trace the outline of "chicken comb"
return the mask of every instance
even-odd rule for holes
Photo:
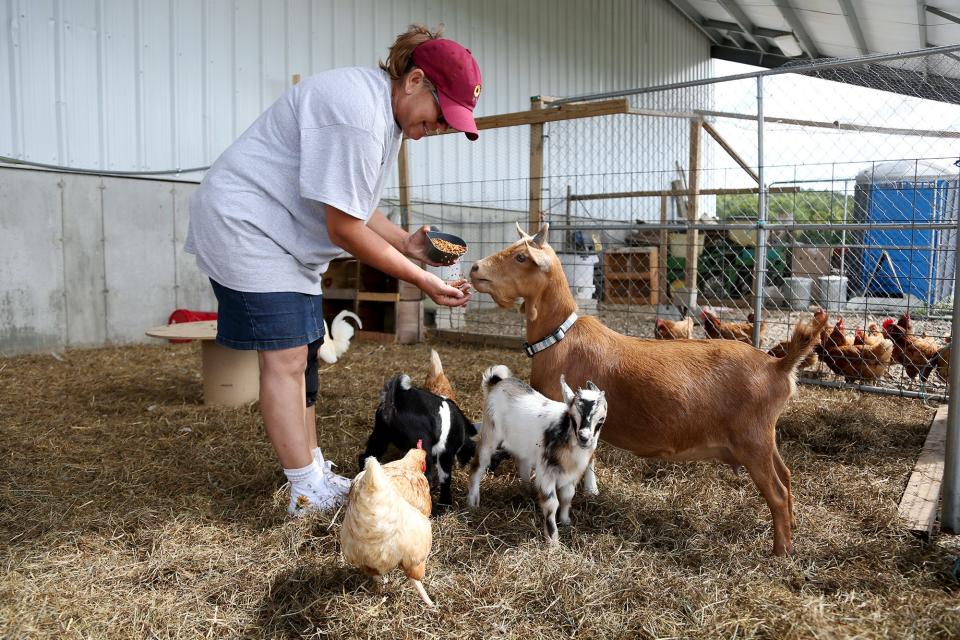
[[[882,325],[883,329],[888,329],[895,324],[895,322],[892,318],[888,318],[884,320],[883,319]]]

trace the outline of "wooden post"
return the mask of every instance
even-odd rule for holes
[[[399,300],[396,307],[396,341],[400,344],[414,344],[422,341],[424,329],[423,323],[422,292],[413,285],[400,281],[398,285]],[[405,138],[401,143],[398,158],[398,172],[400,216],[400,226],[406,231],[410,232],[410,199],[408,147]]]
[[[690,153],[688,182],[689,194],[687,205],[687,215],[688,223],[692,225],[698,222],[698,209],[700,158],[700,142],[702,126],[702,119],[696,118],[691,120],[690,129]],[[688,227],[687,234],[687,241],[685,286],[687,299],[684,304],[692,311],[697,308],[697,282],[699,231]]]
[[[659,269],[659,276],[657,286],[660,292],[660,299],[668,301],[672,300],[669,290],[669,284],[667,276],[667,261],[669,246],[668,230],[662,228],[660,232],[658,257]],[[669,203],[669,197],[662,194],[660,206],[660,220],[661,224],[667,223]]]
[[[543,163],[543,123],[539,122],[530,125],[530,170],[528,224],[528,234],[536,234],[539,229],[540,221]],[[532,96],[531,101],[531,111],[542,109],[544,100],[539,96]]]
[[[400,146],[398,157],[398,171],[399,193],[400,217],[400,225],[404,230],[409,231],[409,209],[410,205],[409,178],[408,149],[406,139],[403,139]]]

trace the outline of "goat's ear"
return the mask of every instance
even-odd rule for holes
[[[549,272],[552,266],[552,262],[548,253],[538,248],[533,244],[528,244],[527,246],[528,252],[531,258],[541,271],[545,272]]]
[[[549,223],[545,222],[541,224],[541,225],[537,233],[531,241],[535,246],[540,247],[547,241],[549,228]]]
[[[574,398],[574,394],[570,387],[566,384],[564,375],[560,374],[560,380],[561,390],[565,404],[571,404]]]
[[[589,390],[595,391],[599,391],[599,388],[591,381],[593,380],[588,380],[587,382],[587,386]]]

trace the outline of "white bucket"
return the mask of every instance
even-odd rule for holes
[[[580,299],[589,299],[594,297],[595,292],[596,288],[594,284],[589,286],[575,286],[571,287],[571,291],[574,297]]]
[[[818,278],[818,302],[825,310],[842,308],[847,303],[847,292],[848,278],[844,276],[822,276]]]
[[[813,282],[812,278],[800,277],[789,277],[784,279],[783,293],[786,304],[792,309],[799,310],[806,310],[811,303],[811,294]]]
[[[558,253],[557,254],[574,297],[579,298],[591,298],[594,290],[594,265],[599,263],[598,255],[590,254]]]

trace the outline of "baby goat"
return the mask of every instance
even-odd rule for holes
[[[548,543],[556,544],[558,540],[556,518],[559,505],[559,523],[568,524],[571,503],[577,484],[593,457],[607,412],[605,393],[588,380],[586,388],[573,393],[561,374],[560,383],[564,402],[553,401],[540,394],[523,381],[513,378],[509,369],[502,364],[487,368],[483,376],[485,404],[479,444],[467,502],[472,507],[479,506],[479,484],[497,450],[501,448],[515,458],[521,478],[529,482],[532,466],[536,473],[534,483],[538,493],[538,501],[545,518],[544,533]]]
[[[432,484],[440,484],[439,505],[452,505],[450,485],[455,457],[464,466],[472,457],[476,448],[472,438],[477,432],[473,424],[451,400],[412,386],[410,377],[404,374],[393,377],[387,381],[381,393],[381,402],[376,412],[374,428],[368,439],[365,450],[359,457],[359,466],[363,469],[366,458],[372,456],[380,459],[391,443],[404,453],[417,446],[418,440],[422,440],[423,448],[429,452],[426,473]],[[436,482],[432,481],[434,468],[436,472]]]

